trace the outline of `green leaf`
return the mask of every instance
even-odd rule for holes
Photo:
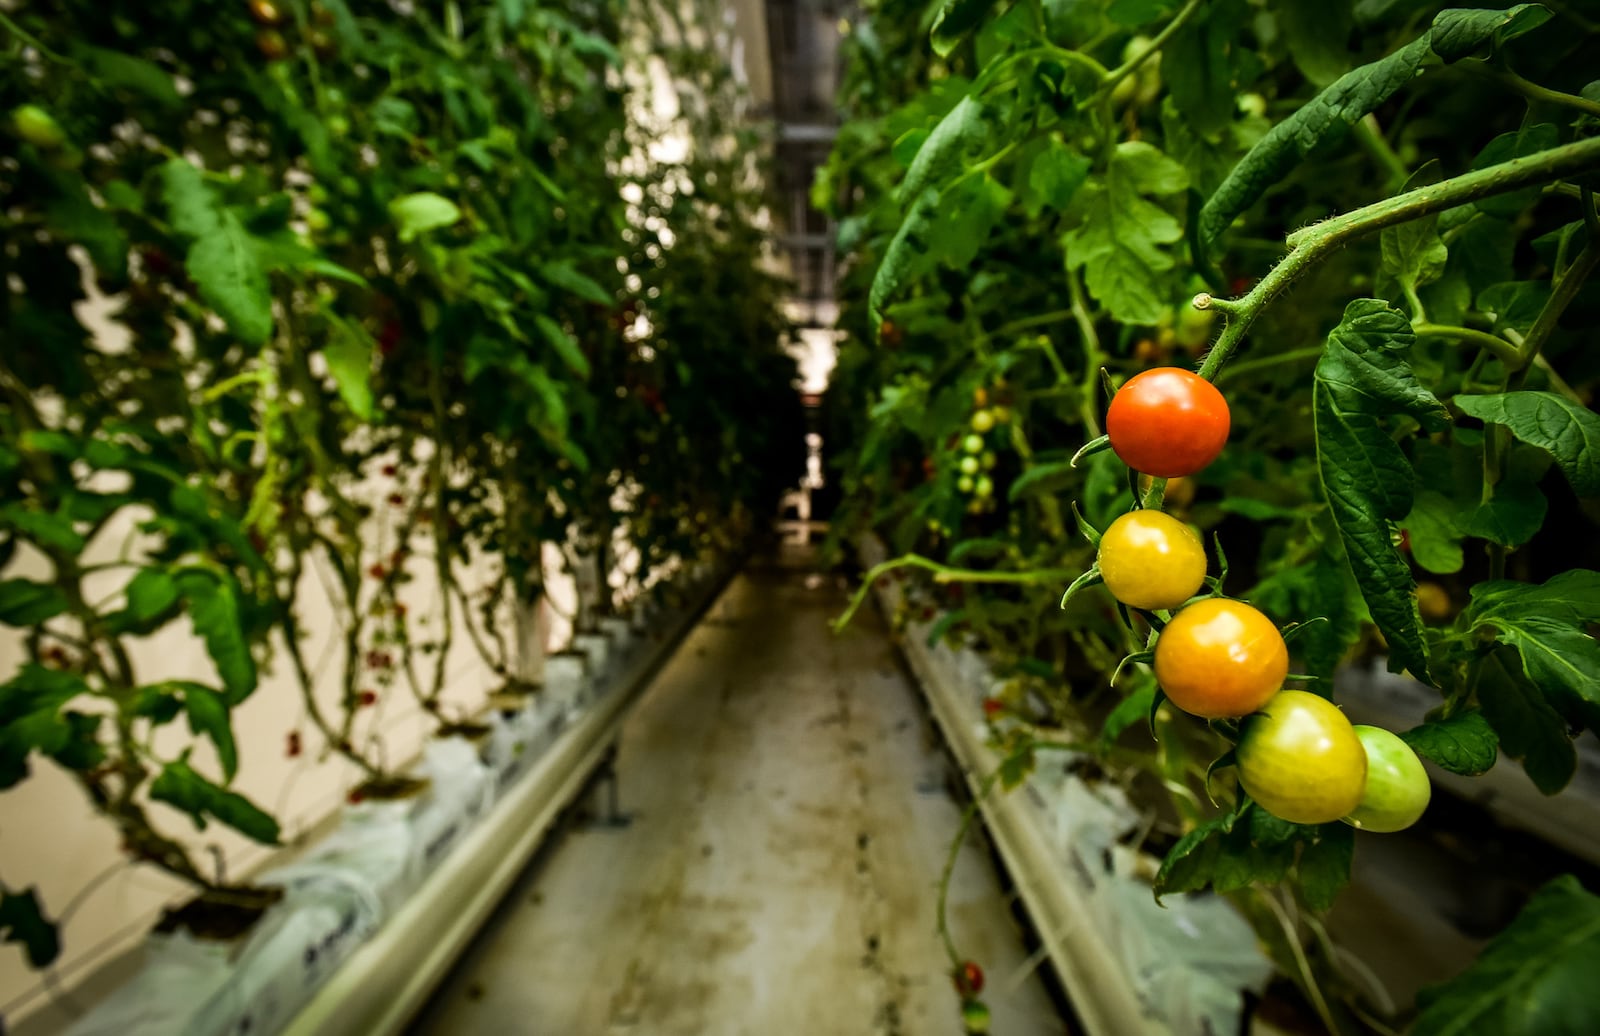
[[[169,222],[178,233],[188,238],[195,239],[214,232],[220,220],[220,208],[200,170],[183,158],[171,158],[159,168],[158,174],[162,187],[162,197],[167,209]]]
[[[1472,586],[1472,614],[1484,618],[1533,612],[1546,618],[1579,626],[1600,621],[1600,572],[1584,569],[1573,569],[1550,578],[1544,584],[1536,585],[1507,580],[1486,581]]]
[[[1173,0],[1111,0],[1106,10],[1106,17],[1116,24],[1129,27],[1138,27],[1149,23],[1169,12],[1173,6]]]
[[[553,346],[564,364],[581,379],[587,379],[590,373],[590,365],[577,340],[553,319],[545,314],[541,313],[535,315],[535,322],[548,343]]]
[[[1492,499],[1481,504],[1461,520],[1460,529],[1465,534],[1508,547],[1517,547],[1531,540],[1543,525],[1548,506],[1547,499],[1534,483],[1517,480],[1508,480],[1495,486]]]
[[[1012,481],[1008,490],[1008,499],[1012,502],[1043,494],[1056,493],[1081,479],[1081,474],[1072,467],[1070,461],[1059,461],[1051,463],[1036,464],[1027,468],[1019,477]]]
[[[168,687],[182,690],[183,703],[190,730],[196,735],[209,737],[215,745],[226,779],[231,781],[237,771],[237,751],[231,725],[229,701],[222,693],[198,683],[183,681],[168,683]]]
[[[409,242],[418,235],[427,231],[453,225],[461,218],[462,213],[455,203],[433,192],[417,192],[398,197],[389,202],[389,213],[395,224],[401,241]]]
[[[1313,403],[1318,465],[1323,489],[1353,572],[1372,617],[1389,644],[1391,669],[1402,668],[1428,682],[1427,655],[1408,565],[1391,542],[1390,523],[1404,520],[1412,510],[1415,473],[1379,419],[1403,414],[1438,429],[1446,418],[1442,404],[1418,381],[1403,357],[1415,341],[1406,315],[1378,300],[1351,301],[1339,326],[1331,332],[1315,373]]]
[[[236,587],[231,577],[210,570],[190,568],[177,573],[176,586],[186,605],[196,630],[202,637],[233,704],[242,703],[257,687],[257,670],[242,627]]]
[[[31,662],[23,665],[10,680],[0,686],[0,789],[12,787],[29,774],[28,757],[34,750],[50,756],[67,751],[74,737],[82,731],[61,714],[62,706],[79,695],[91,692],[81,675],[46,668]]]
[[[20,578],[0,581],[0,623],[18,627],[29,627],[36,626],[67,610],[69,602],[65,594],[56,586]]]
[[[905,178],[895,191],[895,197],[901,201],[918,198],[925,188],[934,187],[942,189],[947,181],[963,172],[965,155],[989,140],[992,131],[986,110],[971,95],[962,97],[929,133],[910,165]]]
[[[1323,911],[1331,907],[1338,894],[1349,882],[1354,849],[1354,828],[1340,822],[1318,826],[1316,839],[1302,848],[1298,865],[1301,892],[1307,905],[1315,911]]]
[[[1036,754],[1030,746],[1010,753],[1002,761],[997,770],[1000,783],[1004,790],[1011,790],[1023,783],[1035,768]]]
[[[890,243],[874,276],[869,295],[869,317],[874,329],[882,325],[884,308],[895,293],[904,285],[932,266],[927,240],[940,215],[939,192],[932,187],[918,195]]]
[[[1509,926],[1484,947],[1476,962],[1449,982],[1424,988],[1417,994],[1418,1015],[1410,1031],[1413,1036],[1469,1036],[1480,1032],[1503,1036],[1581,1036],[1595,1031],[1600,1019],[1594,996],[1594,977],[1600,973],[1600,898],[1585,890],[1575,876],[1563,874],[1539,889]]]
[[[332,325],[338,330],[332,334],[322,350],[329,372],[337,386],[341,398],[352,414],[362,421],[371,421],[375,415],[374,399],[370,381],[372,362],[371,342],[367,337],[341,322]]]
[[[1044,148],[1035,156],[1029,168],[1025,206],[1030,216],[1036,216],[1047,209],[1059,212],[1067,209],[1073,197],[1086,180],[1092,165],[1090,159],[1065,145],[1055,137],[1047,137]]]
[[[1547,303],[1551,293],[1551,284],[1547,281],[1511,281],[1492,284],[1479,293],[1475,304],[1478,309],[1493,315],[1496,330],[1512,329],[1525,336]]]
[[[25,951],[30,967],[40,969],[47,967],[58,958],[60,950],[59,938],[56,925],[45,918],[33,886],[20,894],[0,888],[0,942],[19,944]]]
[[[1434,214],[1386,228],[1380,234],[1382,271],[1411,291],[1439,279],[1445,268],[1448,258],[1448,250],[1438,232],[1438,216]],[[1436,183],[1439,179],[1439,163],[1431,160],[1405,182],[1404,190],[1409,191]]]
[[[145,634],[150,632],[165,619],[179,601],[178,586],[169,572],[160,569],[144,568],[138,571],[125,587],[126,606],[106,618],[108,631],[117,634],[128,633]]]
[[[82,245],[90,256],[98,275],[120,283],[127,277],[129,244],[115,215],[95,204],[81,187],[75,187],[72,191],[51,201],[46,210],[46,218],[51,226],[61,237]]]
[[[1171,248],[1184,237],[1180,221],[1150,198],[1181,193],[1187,186],[1187,175],[1182,166],[1146,142],[1130,141],[1118,144],[1102,182],[1091,178],[1075,195],[1067,217],[1072,226],[1062,237],[1068,269],[1084,269],[1088,290],[1121,321],[1138,324],[1155,324],[1170,310],[1172,298],[1168,274],[1176,264]]]
[[[171,75],[154,63],[123,52],[76,43],[72,48],[73,54],[82,65],[89,76],[103,86],[122,88],[138,93],[166,107],[178,107],[182,102]]]
[[[1497,759],[1499,742],[1494,730],[1480,711],[1468,710],[1442,720],[1430,720],[1399,735],[1414,751],[1447,771],[1467,776],[1478,776],[1493,767]]]
[[[1231,120],[1235,109],[1235,93],[1230,52],[1237,44],[1240,28],[1250,13],[1245,3],[1224,0],[1206,6],[1166,42],[1161,55],[1161,76],[1169,88],[1172,101],[1202,136],[1213,136],[1223,130]]]
[[[39,511],[28,508],[22,502],[14,502],[0,506],[0,528],[8,528],[22,534],[41,546],[68,554],[79,554],[86,546],[85,539],[75,531],[71,520],[64,515]]]
[[[1555,147],[1560,143],[1560,130],[1553,123],[1529,123],[1514,131],[1502,134],[1489,142],[1476,157],[1470,167],[1474,170],[1483,169]],[[1514,219],[1537,198],[1541,188],[1535,186],[1490,196],[1473,203],[1475,209],[1482,213],[1507,219]]]
[[[1418,565],[1430,572],[1448,574],[1460,571],[1465,561],[1461,543],[1463,536],[1457,525],[1458,510],[1454,502],[1440,493],[1428,490],[1417,494],[1411,512],[1400,523],[1401,528],[1408,531],[1412,555]]]
[[[1537,5],[1523,4],[1506,11],[1449,10],[1439,13],[1430,29],[1409,44],[1380,59],[1347,72],[1270,131],[1233,170],[1200,211],[1198,228],[1201,245],[1209,251],[1231,222],[1326,141],[1335,140],[1418,76],[1435,55],[1448,63],[1532,29],[1549,14]]]
[[[279,825],[272,817],[243,796],[220,787],[203,777],[189,766],[186,753],[181,759],[166,764],[150,786],[150,798],[169,804],[189,815],[199,830],[206,829],[209,819],[214,819],[263,844],[276,845],[279,839]]]
[[[946,216],[930,227],[926,239],[931,254],[953,269],[963,270],[972,265],[996,225],[1003,219],[1011,201],[1011,192],[991,176],[985,175],[964,179],[946,190],[940,197],[940,205]]]
[[[1367,616],[1358,587],[1336,537],[1328,536],[1319,552],[1305,562],[1272,572],[1247,594],[1248,599],[1268,614],[1285,621],[1302,621],[1296,629],[1294,655],[1302,660],[1307,671],[1321,681],[1329,680],[1349,649],[1359,640]],[[1325,622],[1304,621],[1321,617]]]
[[[1546,795],[1554,795],[1567,785],[1576,770],[1576,752],[1568,736],[1566,721],[1524,677],[1513,650],[1502,647],[1480,663],[1477,697],[1484,715],[1498,735],[1501,750],[1508,756],[1522,761],[1524,769],[1537,788]]]
[[[981,22],[995,4],[996,0],[945,0],[933,23],[930,35],[933,50],[941,57],[947,57],[967,34]]]
[[[1184,835],[1173,847],[1163,860],[1153,884],[1153,891],[1158,902],[1163,895],[1201,890],[1210,885],[1225,836],[1232,831],[1239,816],[1235,813],[1225,813],[1210,820]]]
[[[1519,391],[1498,394],[1456,396],[1452,402],[1465,413],[1488,423],[1506,426],[1521,441],[1552,453],[1575,493],[1584,498],[1600,496],[1600,416],[1554,392]]]
[[[966,609],[955,609],[942,613],[929,629],[926,639],[926,643],[930,648],[937,646],[949,631],[967,618]]]
[[[1350,38],[1354,25],[1353,6],[1350,0],[1323,0],[1313,3],[1306,3],[1299,0],[1274,0],[1271,6],[1295,64],[1310,82],[1318,87],[1326,87],[1350,69],[1352,55],[1349,46]]]
[[[1497,49],[1505,43],[1542,25],[1552,17],[1552,11],[1539,4],[1520,4],[1505,10],[1451,9],[1440,12],[1435,18],[1431,32],[1431,44],[1435,53],[1448,62],[1476,55],[1486,50]]]
[[[1122,732],[1137,723],[1149,714],[1154,702],[1157,686],[1153,678],[1142,677],[1106,718],[1099,735],[1100,745],[1108,747],[1116,742]]]
[[[575,267],[573,260],[566,259],[542,264],[538,268],[538,273],[546,282],[586,300],[600,305],[611,306],[616,300],[613,293]]]
[[[270,283],[253,238],[233,212],[224,209],[213,227],[191,243],[185,265],[186,272],[198,287],[200,296],[246,344],[258,346],[265,343],[272,333],[273,323]]]

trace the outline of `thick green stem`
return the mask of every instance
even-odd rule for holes
[[[1449,325],[1440,325],[1427,322],[1417,322],[1412,325],[1413,331],[1420,337],[1438,337],[1456,340],[1485,349],[1509,365],[1519,363],[1518,350],[1513,344],[1495,335],[1469,328]]]
[[[1600,138],[1579,141],[1478,170],[1413,190],[1297,231],[1286,239],[1291,251],[1243,299],[1218,305],[1208,296],[1197,297],[1198,309],[1213,305],[1231,315],[1226,327],[1199,370],[1200,375],[1212,381],[1231,357],[1264,307],[1317,263],[1355,238],[1474,201],[1600,167]]]

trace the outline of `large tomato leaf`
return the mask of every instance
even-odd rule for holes
[[[1330,334],[1314,375],[1313,410],[1318,467],[1324,492],[1354,574],[1374,622],[1389,642],[1391,670],[1406,669],[1423,681],[1431,681],[1409,566],[1391,542],[1390,523],[1403,520],[1412,510],[1415,475],[1402,451],[1382,424],[1381,418],[1406,415],[1432,428],[1442,427],[1446,418],[1442,404],[1417,381],[1404,356],[1415,341],[1406,315],[1378,300],[1362,299],[1349,303],[1341,322]]]
[[[1520,440],[1552,454],[1575,492],[1582,498],[1600,496],[1600,417],[1585,407],[1554,393],[1531,391],[1518,391],[1498,394],[1456,396],[1452,402],[1465,413],[1487,423],[1505,426]]]
[[[1534,28],[1550,15],[1537,4],[1523,4],[1504,11],[1446,10],[1437,15],[1431,28],[1406,46],[1378,60],[1349,71],[1276,126],[1245,156],[1203,206],[1198,221],[1200,244],[1208,252],[1232,221],[1325,142],[1340,136],[1418,76],[1434,56],[1450,63]]]
[[[943,188],[948,180],[962,171],[966,155],[990,139],[992,128],[987,110],[972,95],[965,95],[949,110],[926,136],[911,162],[904,179],[895,191],[895,197],[903,201],[917,198],[926,187]]]
[[[199,830],[204,830],[211,818],[219,821],[260,843],[274,845],[278,843],[280,831],[277,821],[245,797],[212,783],[189,766],[186,753],[180,759],[167,763],[150,786],[151,798],[171,805],[190,816]]]
[[[914,201],[887,248],[875,274],[870,290],[868,303],[870,320],[875,328],[882,324],[884,306],[901,286],[932,266],[928,240],[939,214],[939,191],[930,187],[921,192]]]
[[[1446,770],[1468,776],[1480,775],[1493,767],[1498,757],[1498,736],[1481,711],[1469,710],[1441,720],[1431,720],[1398,735],[1418,754]]]
[[[1600,729],[1600,643],[1588,633],[1587,625],[1598,620],[1594,597],[1600,590],[1600,573],[1574,569],[1538,586],[1507,581],[1493,581],[1475,585],[1465,618],[1474,634],[1490,635],[1517,650],[1522,675],[1569,723]]]
[[[1084,269],[1087,289],[1123,323],[1155,324],[1171,307],[1171,272],[1176,262],[1172,247],[1184,237],[1182,223],[1152,198],[1180,194],[1188,187],[1187,173],[1179,163],[1144,141],[1119,143],[1102,178],[1090,178],[1076,193],[1067,214],[1070,227],[1062,237],[1068,269]]]
[[[1597,1017],[1593,988],[1595,975],[1600,973],[1600,898],[1585,890],[1574,876],[1562,875],[1535,892],[1516,920],[1486,946],[1475,963],[1450,981],[1423,989],[1417,996],[1419,1014],[1411,1030],[1412,1036],[1464,1036],[1471,1033],[1494,1033],[1498,1036],[1547,1036],[1595,1032]]]

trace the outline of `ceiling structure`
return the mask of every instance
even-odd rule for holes
[[[853,5],[841,0],[730,0],[740,45],[739,64],[752,98],[751,117],[774,126],[771,199],[775,243],[784,271],[794,284],[789,314],[802,328],[831,330],[837,313],[834,295],[836,264],[833,223],[810,205],[810,189],[818,167],[825,164],[837,131],[836,96],[840,79],[839,45],[841,20]]]

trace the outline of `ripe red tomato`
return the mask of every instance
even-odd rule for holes
[[[1359,805],[1342,819],[1358,829],[1377,832],[1394,832],[1410,827],[1423,815],[1431,798],[1431,785],[1426,771],[1416,753],[1398,735],[1379,727],[1356,725],[1354,730],[1366,753],[1367,769],[1365,788]]]
[[[1230,428],[1229,408],[1222,394],[1210,383],[1190,371],[1175,366],[1149,369],[1129,379],[1114,396],[1106,416],[1106,428],[1113,450],[1131,469],[1157,477],[1176,477],[1194,474],[1210,464],[1225,446]]]
[[[1298,824],[1319,824],[1338,820],[1353,812],[1362,801],[1368,770],[1367,752],[1351,723],[1337,706],[1316,694],[1303,691],[1282,691],[1242,722],[1236,753],[1239,786],[1264,810],[1282,819]]]
[[[1187,525],[1158,510],[1142,509],[1121,515],[1109,525],[1102,536],[1098,551],[1098,563],[1105,585],[1116,599],[1131,607],[1152,610],[1177,608],[1197,593],[1204,581],[1206,566],[1204,547],[1199,538]]]
[[[1278,692],[1288,671],[1288,652],[1280,632],[1264,614],[1244,602],[1223,598],[1211,598],[1194,603],[1178,612],[1161,633],[1155,649],[1154,668],[1158,683],[1176,708],[1203,718],[1235,718],[1252,714]]]
[[[952,978],[958,993],[965,999],[977,996],[984,989],[985,977],[982,969],[975,961],[965,960],[952,972]]]

